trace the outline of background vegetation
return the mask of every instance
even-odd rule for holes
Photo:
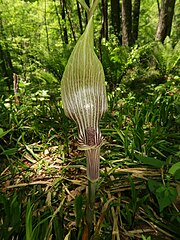
[[[86,239],[86,228],[84,218],[87,182],[85,169],[86,165],[83,152],[77,151],[77,130],[75,124],[65,117],[62,106],[60,83],[63,72],[69,56],[77,40],[86,27],[87,17],[80,4],[73,0],[41,0],[37,1],[1,0],[0,5],[0,159],[0,240],[15,239],[39,240],[44,239]],[[132,19],[124,21],[123,8],[124,1],[102,1],[95,16],[95,39],[96,52],[102,62],[106,78],[109,108],[101,123],[102,132],[107,142],[102,148],[101,155],[101,174],[96,199],[95,239],[180,239],[179,227],[180,221],[180,137],[179,126],[180,122],[179,67],[180,46],[179,39],[179,3],[175,1],[173,20],[170,33],[164,37],[157,34],[162,9],[167,0],[161,1],[147,0],[141,1],[138,23],[135,30],[126,28],[128,22],[132,20],[135,15],[131,8],[131,1],[128,1],[127,9],[132,13]],[[125,30],[132,38],[126,38]],[[132,1],[133,6],[139,1]]]

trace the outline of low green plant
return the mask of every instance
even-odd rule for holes
[[[142,240],[151,240],[151,236],[145,237],[143,234],[142,236]]]
[[[169,185],[171,184],[168,183],[164,184],[155,180],[148,179],[148,186],[151,192],[156,196],[159,205],[159,209],[161,213],[162,212],[164,208],[168,206],[174,202],[178,195],[177,192],[176,188]]]
[[[179,64],[180,58],[180,41],[177,42],[175,46],[173,46],[173,43],[169,37],[166,37],[166,38],[163,44],[160,42],[156,42],[154,46],[154,57],[156,61],[158,67],[162,75],[167,77],[170,74],[174,71],[178,71]]]

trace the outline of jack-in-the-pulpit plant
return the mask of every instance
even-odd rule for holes
[[[93,212],[95,197],[95,193],[96,183],[99,177],[100,149],[103,143],[103,139],[99,127],[99,122],[103,114],[107,109],[107,102],[105,86],[105,79],[102,65],[94,51],[93,22],[93,16],[91,16],[86,27],[85,31],[78,41],[68,61],[62,79],[61,88],[62,98],[64,110],[66,115],[77,123],[78,129],[78,145],[80,150],[85,150],[87,162],[87,175],[89,182],[88,198],[89,208],[87,212],[87,222],[90,229],[93,221]]]
[[[103,114],[107,109],[107,104],[104,73],[103,68],[101,63],[97,57],[94,51],[93,24],[93,17],[91,17],[84,33],[80,38],[77,43],[69,59],[63,75],[61,86],[62,99],[64,108],[66,115],[77,123],[78,127],[78,141],[79,149],[85,150],[87,159],[87,175],[89,180],[94,181],[98,180],[99,174],[99,166],[100,148],[103,142],[103,139],[99,127],[99,121]]]

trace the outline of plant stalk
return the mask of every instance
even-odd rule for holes
[[[85,1],[83,0],[78,0],[79,4],[80,3],[87,13],[88,15],[90,10],[89,8]]]
[[[90,19],[92,15],[93,15],[96,8],[99,2],[99,0],[94,0],[90,9],[89,16],[88,15],[89,19]]]
[[[91,239],[92,234],[93,236],[94,230],[94,213],[95,199],[96,187],[97,181],[94,181],[88,180],[88,200],[86,216],[86,220],[88,227],[88,238]]]
[[[85,10],[87,14],[88,18],[88,21],[94,13],[95,10],[99,2],[99,0],[96,0],[92,1],[90,9],[84,0],[78,0],[78,1],[82,6]]]

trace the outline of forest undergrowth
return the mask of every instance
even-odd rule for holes
[[[170,75],[159,84],[146,84],[140,88],[123,83],[119,84],[112,90],[108,90],[108,111],[101,122],[101,129],[106,141],[101,152],[100,177],[97,189],[95,211],[95,228],[94,239],[180,239],[179,229],[180,219],[180,134],[179,130],[180,116],[180,100],[179,96],[180,79],[176,76]],[[20,86],[21,90],[19,106],[15,103],[14,98],[1,99],[0,106],[2,114],[0,121],[1,162],[0,185],[0,239],[6,240],[11,239],[27,240],[56,239],[86,239],[85,211],[87,186],[86,169],[86,162],[83,151],[77,151],[77,127],[65,117],[58,89],[55,95],[51,95],[51,88],[37,91],[33,93],[29,91],[29,86],[22,82]]]

